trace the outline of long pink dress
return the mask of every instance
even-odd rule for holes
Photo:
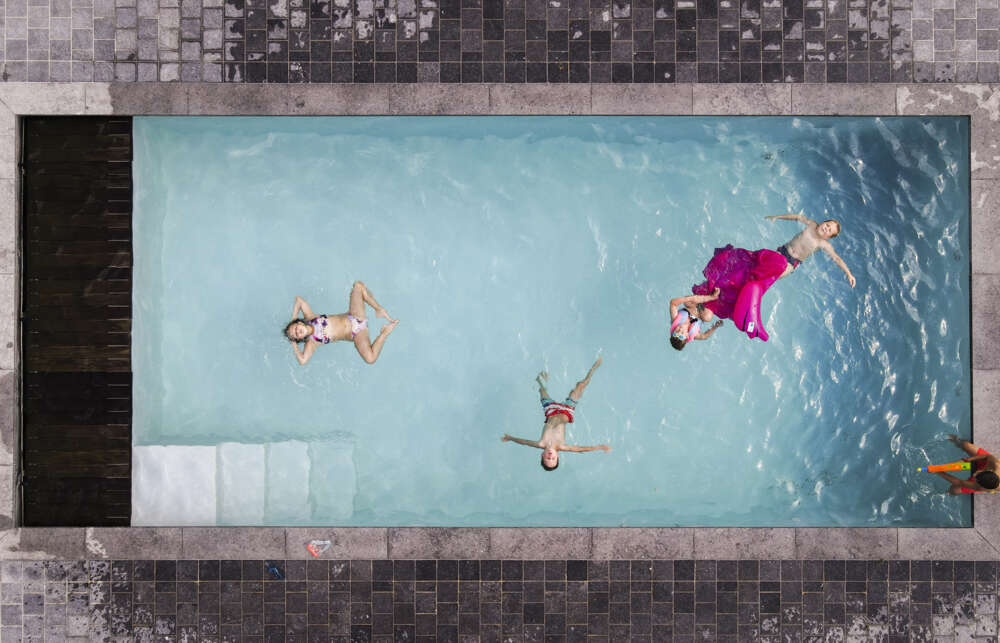
[[[752,251],[734,247],[730,244],[717,250],[702,272],[707,280],[692,287],[692,292],[697,295],[707,295],[712,293],[717,286],[721,291],[718,299],[705,303],[705,307],[721,318],[733,318],[737,326],[752,337],[759,337],[767,342],[767,335],[759,321],[759,304],[764,292],[781,276],[787,266],[787,259],[780,253],[767,249]],[[739,305],[740,295],[747,285],[753,285],[752,294],[748,291]],[[749,319],[745,313],[748,307],[752,308],[754,319]],[[734,310],[739,314],[734,317]]]

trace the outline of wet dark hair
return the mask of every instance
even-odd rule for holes
[[[840,234],[841,230],[841,225],[838,220],[833,219],[829,219],[822,222],[820,223],[832,222],[836,224],[837,228],[837,232],[830,237],[830,238],[834,238],[836,237]]]
[[[299,343],[303,343],[307,341],[308,337],[301,339],[297,340],[292,338],[289,334],[289,332],[295,324],[302,323],[309,326],[309,322],[302,318],[293,319],[293,320],[287,324],[283,331],[284,337],[290,341]]]
[[[997,489],[1000,484],[1000,477],[995,473],[991,471],[982,471],[975,474],[974,477],[978,484],[986,489],[991,489],[989,490]]]
[[[542,468],[546,470],[547,471],[552,471],[556,469],[559,465],[558,460],[555,465],[551,467],[547,466],[543,460],[541,463]]]
[[[670,343],[675,349],[679,351],[683,349],[687,343],[685,339],[672,335],[670,337]]]

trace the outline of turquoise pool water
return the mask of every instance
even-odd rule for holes
[[[958,459],[944,435],[971,433],[970,397],[968,123],[965,118],[483,118],[135,118],[134,524],[228,524],[666,526],[970,526],[970,501],[947,497],[943,480],[913,471],[919,465]],[[833,244],[859,280],[855,290],[828,257],[817,253],[763,299],[769,343],[748,339],[728,323],[711,339],[677,353],[667,344],[666,313],[669,298],[689,292],[715,247],[775,248],[798,232],[801,225],[762,217],[800,210],[813,219],[838,218],[844,230]],[[318,312],[344,313],[353,280],[361,278],[400,324],[375,366],[365,365],[348,343],[327,345],[303,368],[280,333],[299,294]],[[610,443],[612,453],[563,454],[558,471],[545,473],[536,449],[499,442],[504,433],[537,440],[543,419],[533,378],[547,368],[552,396],[562,399],[599,352],[604,358],[569,429],[571,444]]]

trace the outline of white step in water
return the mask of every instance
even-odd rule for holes
[[[357,491],[357,478],[354,460],[354,445],[352,440],[346,438],[340,439],[309,443],[309,454],[311,465],[309,477],[311,516],[314,524],[332,524],[349,519],[354,513],[354,497]]]
[[[348,437],[313,442],[292,441],[264,444],[223,443],[217,446],[145,446],[133,448],[133,526],[239,525],[326,525],[343,523],[353,516],[357,487],[353,440]]]
[[[216,486],[217,448],[213,446],[133,446],[132,497],[132,526],[169,526],[212,525],[217,524],[217,499]]]
[[[218,524],[225,525],[258,526],[265,524],[266,447],[262,444],[223,443],[218,446],[218,483],[219,507]]]
[[[298,441],[287,441],[267,445],[267,483],[266,506],[268,523],[276,525],[310,524],[310,508],[308,502],[309,490],[310,462],[307,443]]]

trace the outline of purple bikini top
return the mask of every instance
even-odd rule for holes
[[[325,330],[328,325],[327,317],[326,315],[322,315],[316,317],[309,322],[313,327],[313,338],[314,340],[323,344],[327,344],[331,341],[326,335]]]

